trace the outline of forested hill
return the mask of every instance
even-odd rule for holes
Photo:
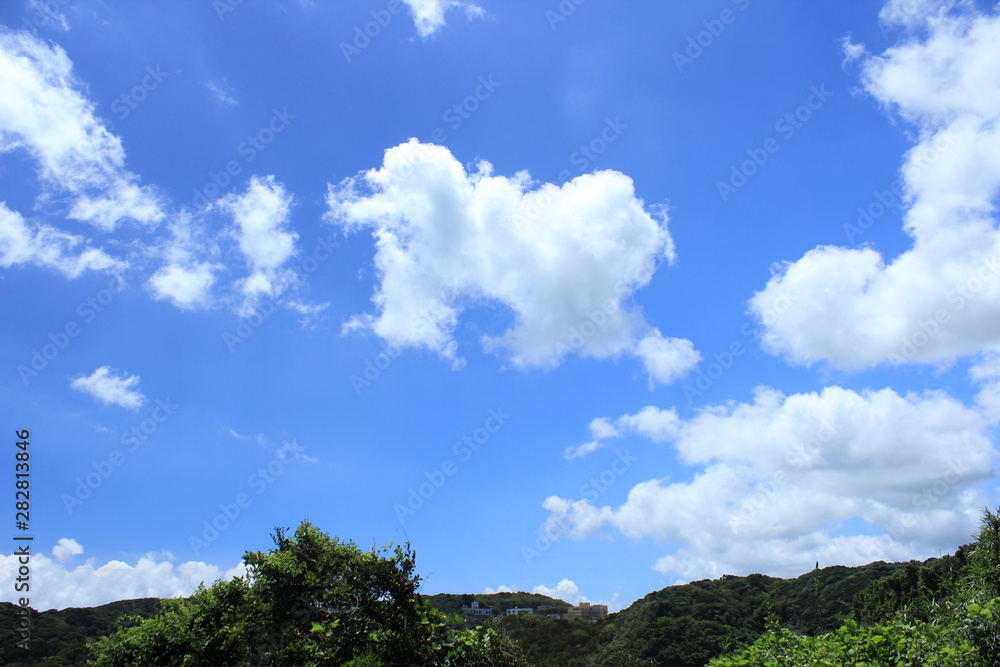
[[[531,616],[506,617],[500,623],[512,637],[519,640],[537,667],[587,667],[605,665],[703,666],[712,658],[753,642],[765,631],[767,615],[771,609],[785,627],[803,634],[816,634],[836,629],[846,618],[851,618],[857,605],[870,609],[865,592],[878,581],[887,590],[900,589],[884,583],[894,581],[908,568],[920,570],[932,567],[936,559],[925,564],[876,562],[862,567],[834,566],[815,570],[794,579],[782,579],[756,574],[744,577],[731,576],[668,587],[650,594],[599,623],[589,624]],[[916,595],[916,589],[907,589],[908,594]],[[879,599],[892,598],[880,593]]]
[[[155,598],[147,598],[114,602],[93,608],[72,608],[44,611],[33,615],[31,619],[32,638],[28,650],[17,648],[15,630],[19,621],[18,607],[10,603],[0,602],[0,665],[15,665],[27,667],[61,667],[86,665],[86,643],[110,634],[119,627],[119,621],[126,616],[150,617],[161,607],[161,601]]]
[[[923,563],[893,564],[878,562],[860,567],[835,566],[815,570],[794,579],[782,579],[756,574],[745,577],[730,576],[669,587],[650,594],[603,621],[595,623],[550,618],[544,614],[501,616],[506,608],[550,606],[546,613],[564,611],[568,603],[540,595],[525,593],[462,595],[439,594],[424,597],[434,606],[449,616],[463,616],[464,624],[492,624],[520,642],[532,663],[538,667],[587,667],[599,665],[655,665],[700,666],[724,652],[753,643],[764,631],[768,609],[772,609],[784,626],[798,633],[815,634],[832,630],[853,615],[873,622],[887,616],[901,605],[921,598],[925,589],[932,595],[947,577],[944,573],[961,559],[961,554]],[[126,615],[151,616],[160,606],[156,598],[117,602],[93,608],[42,612],[34,618],[32,650],[26,654],[14,649],[15,605],[0,602],[0,665],[57,666],[84,664],[86,642],[112,632],[118,619]],[[493,609],[498,617],[496,621],[461,614],[461,608],[474,600]]]

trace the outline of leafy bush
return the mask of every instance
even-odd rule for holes
[[[414,664],[447,667],[520,667],[525,665],[512,641],[490,629],[453,630],[444,615],[430,607],[419,595],[420,578],[415,573],[414,554],[408,545],[363,551],[352,543],[342,543],[304,521],[290,538],[280,528],[274,537],[276,547],[268,552],[249,552],[244,556],[248,577],[217,582],[209,588],[200,587],[190,599],[165,601],[159,613],[97,642],[92,650],[94,667],[220,665],[257,665],[301,667],[320,665],[367,667]]]

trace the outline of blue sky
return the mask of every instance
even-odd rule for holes
[[[998,15],[990,3],[935,0],[872,2],[494,2],[487,0],[172,2],[33,0],[0,7],[0,308],[0,385],[5,433],[30,429],[35,606],[63,608],[134,597],[187,595],[199,581],[237,574],[243,551],[269,548],[269,532],[307,520],[359,545],[412,542],[427,593],[526,590],[623,606],[662,586],[729,573],[795,576],[814,566],[931,557],[969,541],[982,507],[997,504],[995,429],[999,417],[1000,273],[995,209],[1000,170]],[[0,560],[12,581],[16,558]]]

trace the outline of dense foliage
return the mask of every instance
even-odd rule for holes
[[[65,667],[69,665],[85,665],[87,658],[87,643],[114,632],[123,618],[131,616],[149,617],[160,608],[160,599],[148,599],[120,601],[92,608],[69,608],[59,611],[53,610],[31,613],[32,640],[27,650],[16,647],[14,630],[18,623],[18,607],[9,603],[0,603],[0,665],[8,665],[12,667]]]
[[[280,529],[274,537],[277,547],[267,552],[249,552],[244,556],[248,577],[218,582],[209,588],[200,588],[191,598],[165,601],[160,613],[129,628],[123,629],[95,644],[93,664],[97,667],[208,665],[267,665],[297,667],[317,665],[347,665],[353,667],[379,667],[384,665],[511,666],[525,665],[511,642],[491,629],[456,630],[449,626],[444,615],[430,607],[419,595],[420,578],[415,573],[414,553],[407,547],[362,550],[352,543],[342,543],[304,521],[291,538]]]
[[[933,665],[971,667],[1000,665],[1000,515],[986,511],[977,539],[951,555],[922,562],[819,568],[789,581],[761,575],[730,576],[664,588],[600,622],[548,618],[544,613],[503,616],[505,608],[550,606],[550,613],[565,611],[566,602],[528,593],[420,596],[412,550],[401,547],[364,550],[326,535],[304,522],[291,538],[278,530],[275,550],[245,554],[249,576],[200,589],[190,599],[125,601],[97,608],[45,612],[34,616],[31,654],[12,650],[16,607],[0,604],[0,639],[9,633],[0,665],[83,665],[83,644],[122,628],[97,643],[92,665],[345,665],[375,667],[382,665],[533,665],[537,667],[693,666],[838,665]],[[498,613],[494,620],[460,613],[474,600]],[[518,658],[519,644],[527,659]]]
[[[614,627],[604,623],[595,623],[577,619],[554,619],[544,615],[534,614],[521,614],[504,618],[496,622],[508,635],[522,646],[529,660],[534,667],[582,667],[587,664],[587,660],[600,644],[602,632]]]
[[[648,595],[624,611],[608,618],[598,630],[601,640],[586,664],[595,666],[615,663],[650,664],[683,667],[701,667],[714,657],[751,643],[765,631],[769,609],[786,626],[797,632],[809,635],[834,629],[850,616],[854,599],[871,584],[896,572],[902,565],[878,562],[854,568],[838,566],[816,569],[795,579],[786,580],[757,574],[741,577],[726,575],[716,580],[704,580],[666,588]]]
[[[849,619],[835,631],[812,637],[800,635],[780,626],[776,619],[771,619],[768,631],[749,648],[709,663],[714,667],[749,667],[825,665],[939,665],[945,667],[995,667],[1000,661],[1000,515],[986,510],[976,542],[964,547],[953,557],[932,560],[922,565],[909,563],[899,572],[875,583],[856,598],[855,614],[868,625]]]

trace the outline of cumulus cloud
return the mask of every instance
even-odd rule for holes
[[[125,169],[125,152],[118,137],[110,133],[95,116],[93,106],[80,92],[81,86],[74,77],[70,60],[62,48],[39,40],[27,32],[0,31],[0,88],[5,92],[0,98],[0,153],[23,149],[35,162],[45,199],[68,196],[66,217],[91,223],[103,231],[113,231],[123,219],[150,226],[164,218],[157,197],[148,187],[141,187],[136,176]]]
[[[511,588],[501,584],[498,588],[494,589],[488,586],[483,590],[483,594],[491,594],[508,592],[514,592]]]
[[[905,155],[901,171],[906,230],[913,247],[891,260],[870,247],[818,246],[796,261],[781,264],[765,287],[750,300],[751,310],[763,324],[764,347],[801,365],[824,360],[843,369],[856,369],[884,363],[947,363],[959,357],[977,354],[1000,343],[996,322],[1000,316],[1000,233],[997,229],[996,199],[1000,182],[1000,80],[994,74],[1000,70],[1000,15],[978,12],[970,2],[890,2],[883,11],[883,19],[919,31],[880,54],[865,54],[860,61],[864,87],[875,99],[915,128],[916,143]],[[863,237],[865,220],[845,226],[850,238]],[[884,205],[874,199],[869,209]]]
[[[511,177],[495,176],[489,163],[481,160],[470,173],[445,148],[412,140],[386,151],[383,165],[329,188],[329,219],[348,231],[371,227],[376,241],[376,265],[380,280],[373,298],[377,312],[352,318],[344,329],[369,329],[393,345],[428,348],[461,367],[454,332],[465,307],[477,303],[505,306],[513,315],[512,325],[500,334],[482,336],[484,349],[504,356],[517,368],[556,366],[567,354],[604,358],[627,354],[640,358],[653,381],[668,382],[690,368],[699,358],[689,341],[664,337],[627,303],[633,292],[648,284],[659,263],[676,257],[664,210],[653,206],[649,212],[635,194],[632,179],[614,170],[582,175],[560,186],[534,183],[525,171]]]
[[[650,334],[643,338],[636,347],[635,353],[643,362],[649,377],[650,387],[656,382],[663,384],[668,384],[681,376],[696,365],[701,359],[701,355],[695,350],[692,342],[685,339],[667,338],[662,335],[659,330],[655,330]]]
[[[218,276],[223,267],[219,258],[220,252],[218,240],[210,237],[195,218],[184,210],[169,223],[170,238],[164,241],[160,255],[163,265],[149,277],[147,284],[155,300],[169,300],[174,306],[184,310],[205,307],[212,303],[212,288],[216,285]]]
[[[567,602],[573,605],[577,605],[582,601],[590,601],[580,594],[579,587],[572,581],[568,579],[562,579],[553,589],[543,585],[534,586],[533,593],[544,595]]]
[[[71,607],[92,607],[119,600],[153,597],[164,598],[190,596],[200,583],[210,585],[220,579],[228,579],[247,574],[243,563],[224,571],[215,566],[197,560],[176,564],[170,558],[159,560],[152,554],[143,555],[133,565],[117,559],[99,565],[93,558],[73,568],[67,561],[83,553],[83,549],[74,539],[62,538],[53,549],[54,560],[43,553],[32,554],[32,578],[39,586],[32,586],[31,605],[35,610],[60,609]],[[17,555],[0,555],[0,576],[11,582],[16,576],[19,564]],[[8,591],[6,601],[16,601],[12,591]]]
[[[799,574],[816,561],[854,565],[879,560],[925,558],[970,540],[986,500],[978,486],[993,476],[992,416],[940,392],[900,395],[889,389],[860,392],[830,386],[821,392],[786,395],[762,386],[752,402],[709,406],[689,420],[677,420],[672,412],[649,408],[613,423],[619,433],[627,425],[648,435],[671,440],[681,462],[691,470],[690,479],[652,479],[634,486],[621,506],[596,506],[589,501],[549,497],[544,501],[553,540],[563,535],[580,538],[603,530],[616,530],[631,538],[649,537],[681,547],[657,561],[656,570],[683,580],[762,571],[787,576]]]
[[[116,405],[128,409],[135,410],[142,406],[146,399],[144,395],[138,390],[139,376],[129,376],[122,372],[107,366],[102,366],[88,376],[80,376],[71,382],[71,388],[88,394],[104,405]]]
[[[62,562],[68,560],[74,556],[83,554],[83,547],[76,541],[70,538],[60,538],[52,549],[52,553],[56,560]]]
[[[607,440],[621,437],[627,433],[639,434],[655,442],[661,442],[676,436],[680,426],[680,419],[674,409],[663,410],[654,406],[648,406],[634,414],[626,414],[613,421],[603,417],[594,419],[589,426],[592,439],[581,445],[568,447],[564,453],[565,458],[570,459],[582,456],[602,448]]]
[[[421,38],[427,38],[436,32],[445,25],[445,15],[447,11],[454,9],[462,9],[468,18],[483,16],[484,12],[482,8],[472,2],[461,0],[403,0],[408,7],[413,18],[417,31]]]
[[[281,294],[294,280],[294,273],[285,266],[286,262],[296,254],[295,243],[299,235],[288,230],[288,222],[292,198],[272,176],[260,177],[252,176],[245,192],[228,196],[219,202],[220,208],[232,215],[234,226],[232,232],[251,270],[251,274],[243,280],[240,287],[246,299],[241,310],[245,313],[255,310],[261,297],[268,296],[273,298]]]

